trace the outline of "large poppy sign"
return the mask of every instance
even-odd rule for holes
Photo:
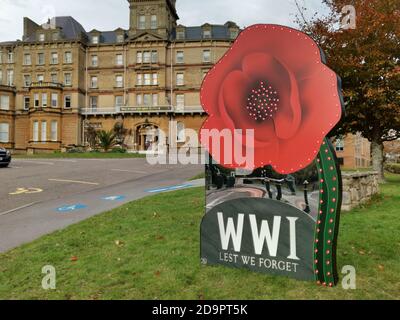
[[[258,24],[243,30],[228,52],[205,77],[201,91],[202,106],[208,115],[201,132],[201,142],[210,155],[211,162],[207,167],[207,195],[206,214],[201,225],[201,262],[208,265],[220,265],[288,276],[303,280],[313,280],[327,286],[334,286],[338,280],[336,265],[336,249],[342,193],[340,168],[333,148],[327,135],[341,120],[343,108],[339,76],[326,65],[325,57],[316,43],[305,33],[283,26]]]

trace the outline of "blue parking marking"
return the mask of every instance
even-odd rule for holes
[[[120,196],[111,196],[103,197],[100,199],[107,201],[122,201],[127,197],[123,196],[119,195]]]
[[[182,184],[184,185],[179,185],[167,187],[155,189],[151,189],[145,191],[148,193],[159,193],[164,192],[177,190],[187,188],[194,186],[190,184]]]
[[[64,213],[65,212],[70,212],[79,210],[87,208],[87,206],[82,204],[75,204],[73,205],[68,205],[57,208],[56,211]]]

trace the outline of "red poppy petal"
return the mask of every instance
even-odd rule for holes
[[[323,64],[321,64],[320,72],[315,76],[305,79],[299,83],[301,104],[303,109],[303,119],[299,131],[293,139],[280,141],[278,159],[276,163],[276,170],[281,173],[291,173],[304,168],[310,164],[316,157],[322,144],[324,138],[340,120],[342,112],[337,83],[337,77],[335,73]]]

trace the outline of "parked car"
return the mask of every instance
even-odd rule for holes
[[[8,167],[11,161],[11,155],[10,151],[9,151],[5,149],[0,147],[0,167]]]

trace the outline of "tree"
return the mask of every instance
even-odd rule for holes
[[[106,153],[107,152],[116,144],[116,135],[112,130],[108,131],[102,130],[97,132],[98,140],[99,140],[99,144],[103,149]]]
[[[298,7],[302,13],[298,19],[301,28],[315,39],[325,52],[329,66],[341,76],[346,109],[346,114],[343,120],[336,129],[335,134],[360,133],[371,142],[373,169],[379,172],[380,178],[384,180],[384,142],[396,140],[400,137],[400,6],[399,0],[323,0],[330,10],[330,14],[326,17],[321,18],[315,17],[310,21],[305,20],[304,8]],[[342,9],[350,3],[354,6],[356,14],[356,25],[355,29],[339,27],[343,19]]]

